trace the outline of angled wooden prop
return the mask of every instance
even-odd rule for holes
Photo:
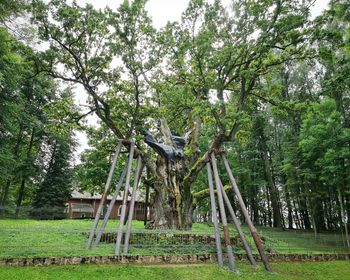
[[[112,165],[110,169],[106,184],[105,185],[104,191],[102,196],[100,202],[95,218],[93,226],[90,232],[89,238],[86,247],[86,249],[90,249],[98,224],[102,210],[102,209],[107,197],[109,188],[113,177],[116,165],[122,146],[122,142],[120,139],[116,148],[115,154],[113,158]]]
[[[111,201],[109,205],[100,229],[94,243],[95,246],[99,244],[100,241],[105,228],[109,218],[112,211],[117,198],[120,191],[121,185],[123,184],[125,177],[127,169],[127,164],[124,168],[123,172],[117,185],[116,188],[115,192]]]
[[[211,153],[211,162],[213,169],[214,176],[218,199],[220,214],[223,227],[224,235],[224,239],[226,247],[228,260],[229,267],[231,271],[237,272],[234,259],[231,242],[229,231],[226,214],[224,204],[223,197],[221,189],[221,184],[217,167],[216,160],[214,153]]]
[[[225,191],[222,183],[220,182],[222,192],[225,203],[229,211],[234,224],[239,235],[240,239],[247,254],[248,259],[250,262],[252,266],[256,267],[258,265],[257,264],[252,254],[251,248],[250,248],[243,232],[239,221],[234,212],[233,208]]]
[[[138,156],[136,168],[132,195],[131,197],[129,209],[129,213],[127,225],[127,229],[125,234],[124,247],[124,253],[126,254],[128,253],[129,245],[129,240],[131,232],[132,222],[134,212],[134,208],[136,197],[137,191],[143,168],[141,156]]]
[[[218,222],[217,218],[217,214],[215,198],[212,173],[211,167],[209,162],[208,161],[206,165],[207,167],[207,171],[209,188],[210,192],[210,201],[212,216],[213,221],[214,225],[214,231],[217,253],[218,264],[222,267],[223,267],[223,258],[221,244]]]
[[[130,185],[131,172],[134,153],[135,147],[135,143],[132,142],[130,148],[128,163],[127,168],[126,179],[124,192],[122,205],[118,231],[117,235],[115,251],[115,254],[118,255],[120,254],[121,240],[122,240],[124,223],[126,214],[126,210],[128,194]]]
[[[227,173],[229,177],[230,181],[231,184],[236,195],[236,197],[240,206],[245,219],[254,241],[259,252],[261,258],[267,271],[272,272],[268,259],[264,251],[264,247],[255,227],[252,222],[239,190],[230,168],[227,160],[224,154],[221,155]]]

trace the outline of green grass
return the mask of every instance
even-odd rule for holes
[[[339,253],[350,252],[346,247],[345,240],[341,234],[328,232],[320,233],[315,237],[313,231],[301,230],[283,230],[278,228],[258,227],[258,232],[262,234],[266,238],[265,243],[266,247],[270,248],[272,252],[283,253],[298,253],[302,254],[307,253]]]
[[[267,273],[261,266],[255,269],[250,267],[244,262],[238,262],[238,268],[241,275],[236,275],[226,269],[219,268],[216,264],[212,264],[196,266],[156,266],[124,265],[90,265],[68,266],[30,267],[0,267],[0,279],[9,279],[13,280],[20,279],[34,279],[39,280],[43,279],[47,280],[54,279],[105,279],[103,280],[114,279],[122,280],[126,279],[130,280],[134,279],[153,280],[169,279],[173,280],[180,279],[203,280],[207,279],[214,280],[237,279],[241,280],[256,279],[267,279],[276,280],[281,279],[285,280],[300,279],[317,280],[328,279],[326,280],[336,279],[341,280],[350,279],[350,261],[333,261],[327,262],[312,263],[308,262],[298,263],[293,262],[287,263],[273,263],[272,266],[274,273]]]
[[[52,221],[18,220],[9,219],[7,220],[0,220],[0,257],[29,257],[38,256],[42,257],[53,256],[96,255],[114,255],[114,244],[108,244],[102,243],[96,248],[86,251],[85,247],[87,239],[87,235],[91,228],[93,220],[64,220]],[[312,232],[273,229],[260,227],[258,229],[264,238],[267,250],[276,253],[333,253],[345,251],[339,234],[329,233],[320,234],[316,240]],[[131,247],[130,254],[175,253],[194,253],[213,252],[214,248],[207,248],[201,245],[169,247],[167,248],[155,245],[147,248],[139,248]],[[194,224],[191,233],[200,234],[213,234],[213,226],[205,224]],[[118,221],[110,221],[107,225],[106,231],[111,232],[116,232],[118,225]],[[140,231],[145,231],[142,222],[133,221],[133,230]],[[172,231],[166,230],[167,233],[181,233],[181,231]],[[237,235],[232,227],[231,232],[232,236]],[[248,242],[253,243],[248,234]],[[248,232],[245,226],[243,231]]]

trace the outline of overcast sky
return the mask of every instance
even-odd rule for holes
[[[186,8],[189,0],[149,0],[146,6],[149,13],[152,18],[154,25],[158,29],[166,25],[167,21],[175,21],[180,20],[181,14]],[[114,10],[118,8],[123,1],[124,0],[77,0],[77,3],[83,7],[86,3],[92,4],[97,9],[101,8],[102,9],[107,6]],[[76,157],[76,162],[79,162],[79,157],[80,153],[88,147],[86,134],[82,132],[77,132],[76,135],[79,144],[77,148]],[[320,15],[323,10],[326,9],[329,1],[327,0],[316,0],[314,5],[311,10],[312,16],[313,17]],[[77,104],[85,104],[87,95],[81,87],[77,87],[75,90],[75,98]],[[97,120],[97,116],[92,116],[87,118],[88,124],[92,125],[96,124]],[[229,6],[230,0],[222,0],[222,2],[225,6]]]

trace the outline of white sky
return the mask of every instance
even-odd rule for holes
[[[167,21],[176,21],[180,20],[182,12],[186,9],[189,0],[149,0],[146,7],[153,21],[155,27],[158,29],[166,25]],[[87,3],[92,4],[97,9],[108,6],[115,11],[124,0],[76,0],[79,5],[83,6]],[[77,132],[76,135],[79,144],[78,145],[75,157],[77,162],[79,162],[79,156],[88,146],[87,135],[83,132]],[[311,13],[313,18],[321,14],[322,11],[327,8],[329,0],[316,0],[314,5],[311,10]],[[87,95],[81,87],[76,87],[75,92],[76,104],[85,104],[86,102]],[[89,125],[96,125],[98,119],[95,115],[86,118]],[[230,0],[222,0],[222,2],[225,6],[229,6]]]

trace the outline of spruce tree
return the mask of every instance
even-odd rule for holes
[[[66,201],[69,199],[72,187],[72,172],[69,161],[72,151],[71,144],[64,139],[57,138],[53,140],[51,157],[48,166],[47,170],[42,183],[35,194],[32,206],[33,206],[32,216],[43,219],[59,219],[65,217],[64,209]]]

